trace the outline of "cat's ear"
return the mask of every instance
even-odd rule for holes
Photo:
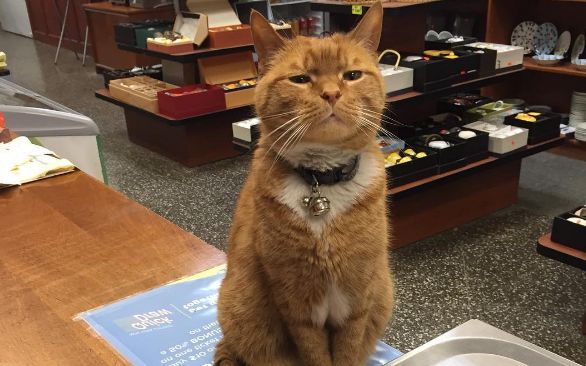
[[[277,33],[271,25],[259,12],[252,10],[251,15],[250,22],[254,45],[259,61],[259,65],[262,67],[273,57],[276,52],[284,46],[285,40],[280,36]]]
[[[377,51],[381,36],[383,17],[383,8],[381,2],[379,1],[373,4],[353,31],[350,32],[349,36],[353,39],[360,43],[371,52],[376,53]]]

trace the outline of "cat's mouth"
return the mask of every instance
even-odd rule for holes
[[[323,124],[327,124],[332,123],[341,122],[341,120],[336,114],[332,112],[330,115],[320,122]]]

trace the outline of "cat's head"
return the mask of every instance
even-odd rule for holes
[[[282,154],[297,143],[306,143],[351,150],[361,150],[374,140],[385,101],[384,85],[377,65],[376,52],[380,39],[382,27],[383,10],[381,3],[375,3],[352,32],[319,39],[299,36],[292,39],[286,39],[278,35],[269,23],[257,11],[251,14],[251,25],[255,48],[259,58],[260,79],[256,89],[256,111],[262,122],[262,145]]]

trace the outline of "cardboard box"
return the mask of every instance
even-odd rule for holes
[[[235,25],[223,27],[211,28],[209,30],[210,48],[224,48],[235,47],[243,45],[248,45],[253,43],[251,29],[249,25],[242,24],[240,25]]]
[[[465,148],[466,152],[467,164],[473,163],[478,161],[483,160],[489,157],[489,135],[487,132],[475,130],[476,136],[468,139],[459,139],[458,134],[450,135],[451,136],[466,143]],[[463,128],[462,131],[473,131],[468,129]]]
[[[436,60],[424,55],[415,54],[411,53],[401,52],[401,59],[398,66],[413,69],[413,90],[420,92],[428,92],[449,87],[452,85],[451,75],[440,72],[444,68],[443,64],[447,61],[442,59]],[[395,65],[397,58],[396,54],[389,53],[382,57],[380,64]],[[417,60],[410,60],[411,57],[421,58]]]
[[[463,117],[465,123],[470,123],[485,118],[500,114],[504,112],[508,111],[512,109],[512,105],[508,104],[500,103],[498,102],[488,103],[475,108],[470,109],[464,112]]]
[[[227,109],[226,107],[223,88],[214,85],[202,84],[197,84],[183,87],[176,89],[163,90],[158,92],[159,108],[159,113],[178,119],[181,119],[214,112]],[[193,91],[198,88],[206,90],[204,91],[182,95],[181,93]]]
[[[249,143],[253,143],[257,141],[260,137],[260,119],[256,118],[252,118],[244,121],[236,122],[232,124],[233,135],[233,139],[234,139]]]
[[[174,89],[179,88],[175,85],[170,84],[145,76],[139,76],[130,78],[113,80],[109,82],[111,96],[126,103],[148,111],[152,113],[158,113],[159,109],[157,93],[162,90]]]
[[[474,43],[468,44],[469,47],[484,49],[491,49],[497,51],[497,54],[495,64],[495,69],[498,71],[506,71],[517,68],[521,68],[523,63],[524,48],[510,45],[505,45],[499,44],[478,42]]]
[[[185,53],[193,51],[194,45],[199,46],[204,42],[208,35],[208,19],[206,15],[202,14],[185,12],[177,14],[173,27],[173,31],[179,33],[189,39],[191,41],[185,41],[168,44],[158,42],[153,39],[147,39],[147,49],[154,51],[171,54]]]
[[[438,156],[438,174],[459,168],[467,164],[466,145],[466,140],[455,139],[450,137],[442,136],[445,141],[450,142],[452,146],[442,149],[435,149],[425,145],[417,137],[407,142],[408,145],[426,148],[427,149],[436,152]]]
[[[243,52],[235,53],[219,56],[202,58],[198,59],[198,64],[201,75],[201,80],[204,80],[207,84],[218,85],[233,83],[242,80],[255,79],[258,75],[257,69],[252,55],[252,51],[247,51]],[[254,104],[255,86],[249,87],[226,91],[225,90],[226,108],[232,108]]]
[[[195,13],[205,14],[208,20],[210,47],[215,48],[224,48],[252,44],[252,35],[250,25],[243,25],[237,15],[234,11],[228,0],[187,0],[186,4],[190,12]]]
[[[585,226],[569,221],[568,218],[574,217],[583,219],[583,218],[575,215],[574,213],[583,207],[577,207],[575,209],[555,217],[552,229],[551,240],[555,242],[581,251],[586,252],[586,226]]]
[[[528,142],[528,130],[523,128],[505,125],[492,125],[497,127],[497,130],[493,131],[487,131],[486,126],[491,124],[480,121],[463,126],[470,129],[489,133],[489,151],[494,154],[501,155],[526,147]],[[515,128],[520,129],[520,132],[512,135],[507,134]]]
[[[413,85],[414,73],[413,69],[399,66],[395,71],[395,65],[379,64],[379,69],[383,77],[385,88],[385,92],[387,96],[390,96],[407,92],[413,90]]]
[[[479,77],[480,55],[475,53],[462,52],[455,49],[453,50],[439,50],[441,51],[431,50],[425,51],[425,54],[436,59],[443,59],[447,61],[442,64],[440,69],[437,72],[448,75],[452,78],[451,83],[455,84],[475,79]],[[452,58],[448,55],[442,55],[436,56],[428,54],[430,52],[452,52],[458,57]]]

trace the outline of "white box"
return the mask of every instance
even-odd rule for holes
[[[240,140],[248,142],[252,142],[252,128],[259,128],[254,126],[260,125],[260,119],[256,118],[252,118],[252,119],[236,122],[232,124],[233,133],[233,137]]]
[[[489,151],[498,154],[505,154],[523,147],[527,145],[529,130],[519,127],[500,124],[494,124],[478,121],[464,126],[465,127],[471,129],[489,133]],[[486,128],[488,126],[495,126],[497,130],[490,130]]]
[[[524,48],[516,46],[499,44],[478,42],[476,43],[468,44],[467,46],[476,48],[487,49],[492,49],[497,51],[497,55],[495,68],[497,69],[506,68],[514,66],[523,64]]]
[[[414,73],[413,69],[404,67],[398,67],[395,71],[395,67],[392,65],[383,64],[379,64],[379,69],[383,77],[384,82],[385,86],[385,92],[387,95],[399,92],[405,92],[410,91],[413,87],[413,81]]]

